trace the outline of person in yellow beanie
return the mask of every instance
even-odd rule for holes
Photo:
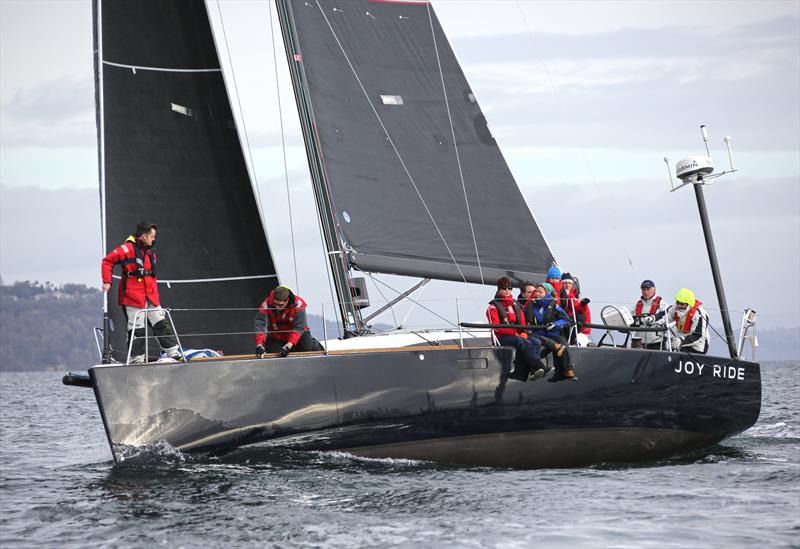
[[[675,323],[672,329],[674,336],[673,349],[692,353],[707,354],[709,346],[709,318],[702,306],[702,302],[696,298],[693,292],[686,288],[682,288],[675,296],[675,304],[668,312],[668,319]]]

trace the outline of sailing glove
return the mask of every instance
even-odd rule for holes
[[[282,357],[287,357],[291,348],[288,344],[287,344],[283,346],[280,351],[280,356]]]
[[[555,323],[549,323],[545,326],[545,330],[549,332],[550,331],[554,330],[556,327]]]
[[[256,358],[262,358],[266,351],[263,345],[258,345],[256,346],[256,350],[255,352]]]
[[[653,324],[655,319],[654,320],[654,316],[650,315],[649,315],[642,317],[642,321],[644,325],[648,326]]]
[[[677,337],[673,339],[673,349],[676,350],[680,349],[681,346],[683,342],[683,338]]]
[[[584,305],[588,305],[590,303],[590,299],[588,298],[585,298],[581,299],[580,303]]]

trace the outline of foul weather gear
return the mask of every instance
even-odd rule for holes
[[[281,309],[276,308],[274,304],[274,296],[275,290],[272,290],[265,300],[261,304],[254,321],[256,345],[264,345],[269,352],[279,352],[269,350],[269,346],[265,343],[271,340],[280,341],[280,348],[286,343],[297,345],[306,332],[310,332],[306,319],[306,301],[290,292],[288,302],[285,308]]]
[[[152,247],[143,245],[131,235],[123,244],[117,247],[103,258],[101,271],[103,284],[108,284],[112,282],[112,268],[117,264],[122,265],[122,274],[119,286],[119,304],[123,306],[127,305],[139,308],[144,308],[147,299],[156,306],[160,306],[156,275],[156,254]]]

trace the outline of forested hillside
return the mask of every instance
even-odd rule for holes
[[[66,284],[60,287],[45,283],[24,281],[7,286],[0,286],[0,371],[12,371],[58,369],[66,367],[86,367],[97,361],[98,354],[92,331],[94,326],[100,326],[102,319],[102,293],[97,289],[75,284]]]
[[[102,325],[102,295],[99,289],[69,283],[59,287],[46,283],[24,281],[8,285],[0,285],[0,371],[10,371],[84,369],[98,362],[99,356],[92,329]],[[308,322],[312,332],[318,339],[322,339],[322,322],[320,316],[308,315]],[[339,332],[336,323],[328,321],[328,337],[335,337]],[[111,300],[116,304],[116,296]]]

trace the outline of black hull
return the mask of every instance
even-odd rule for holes
[[[186,364],[164,363],[145,366],[99,366],[89,371],[114,456],[118,461],[162,440],[183,451],[217,451],[255,444],[306,450],[344,450],[360,456],[421,459],[447,463],[523,468],[580,466],[604,462],[630,462],[651,460],[707,446],[751,427],[759,416],[761,396],[760,366],[754,363],[674,353],[608,348],[571,349],[579,381],[522,383],[508,378],[513,352],[502,348],[440,349],[434,348],[292,357],[284,359],[205,361]],[[697,363],[705,365],[699,375]]]

